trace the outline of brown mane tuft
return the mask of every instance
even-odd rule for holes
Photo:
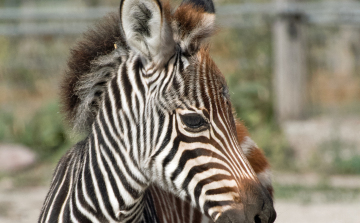
[[[111,13],[105,17],[92,28],[90,29],[84,34],[82,39],[72,48],[70,57],[67,63],[68,67],[63,78],[61,85],[61,94],[62,110],[65,114],[66,119],[73,125],[76,117],[77,108],[81,102],[79,97],[76,92],[76,88],[82,77],[90,72],[92,68],[92,62],[101,56],[108,54],[114,50],[114,44],[116,43],[120,45],[124,48],[126,44],[120,32],[119,25],[119,16],[115,13]]]
[[[186,2],[178,7],[174,14],[172,16],[172,25],[174,33],[174,37],[177,42],[182,42],[181,46],[184,51],[191,55],[195,53],[199,50],[201,45],[206,39],[214,34],[216,30],[214,23],[215,16],[213,13],[209,13],[205,12],[203,8],[198,6],[191,3]]]
[[[178,8],[175,12],[173,16],[175,21],[177,21],[180,25],[181,23],[181,33],[182,31],[180,38],[184,38],[185,35],[187,35],[193,31],[199,24],[202,21],[203,17],[204,9],[196,6],[190,3],[189,3],[179,6]]]

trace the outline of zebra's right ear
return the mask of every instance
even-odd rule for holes
[[[170,57],[175,53],[175,47],[176,47],[171,28],[166,18],[164,10],[159,0],[121,0],[120,7],[120,28],[130,48],[141,55],[144,63],[146,64],[153,63],[157,66],[160,66],[167,62]]]

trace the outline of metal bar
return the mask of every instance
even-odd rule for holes
[[[360,26],[360,2],[327,1],[323,2],[311,2],[291,3],[279,5],[275,2],[271,3],[250,3],[218,6],[217,10],[218,24],[223,27],[240,28],[248,28],[256,26],[260,26],[272,22],[275,17],[282,15],[301,14],[309,24],[328,25],[336,25],[345,24],[349,25]],[[111,12],[116,12],[117,8],[106,7],[86,8],[63,7],[49,8],[34,8],[28,7],[26,8],[0,8],[0,35],[10,36],[33,35],[56,35],[61,34],[66,35],[77,34],[82,32],[93,22]]]
[[[87,8],[66,7],[46,8],[47,7],[41,8],[33,8],[0,8],[0,20],[16,21],[31,20],[88,20],[92,20],[100,18],[104,16],[108,13],[112,11],[116,12],[116,8],[105,7]]]
[[[307,15],[324,14],[340,14],[356,16],[360,16],[360,2],[328,1],[322,2],[313,2],[293,3],[289,3],[285,5],[279,5],[275,3],[250,3],[238,4],[222,5],[217,7],[217,16],[240,16],[248,14],[255,14],[274,15],[288,13],[300,12]],[[103,16],[112,11],[117,13],[117,8],[107,7],[85,8],[70,7],[42,8],[34,8],[28,7],[26,8],[0,8],[0,20],[58,20],[56,19],[65,20],[69,20],[80,19],[91,20],[103,17]]]
[[[70,35],[83,33],[91,24],[91,22],[82,22],[60,23],[56,23],[53,22],[44,24],[32,23],[23,23],[15,26],[13,25],[0,25],[0,35],[9,36],[13,36],[36,35]]]

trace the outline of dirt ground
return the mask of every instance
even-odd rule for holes
[[[360,201],[348,203],[317,203],[303,204],[289,201],[277,200],[275,205],[278,215],[276,222],[279,223],[310,223],[314,222],[319,223],[358,223],[360,216]],[[46,187],[35,187],[37,188],[18,189],[4,190],[0,191],[0,223],[23,223],[36,222],[44,199],[48,188]]]
[[[277,201],[275,205],[278,216],[276,222],[279,223],[286,223],[284,222],[293,223],[358,223],[360,218],[360,202],[342,203],[318,203],[302,204],[298,203],[281,201]]]

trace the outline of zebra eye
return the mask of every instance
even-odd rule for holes
[[[198,132],[203,130],[207,128],[208,127],[208,123],[207,122],[201,115],[197,114],[186,114],[180,116],[182,121],[188,128],[187,130],[195,132]]]

